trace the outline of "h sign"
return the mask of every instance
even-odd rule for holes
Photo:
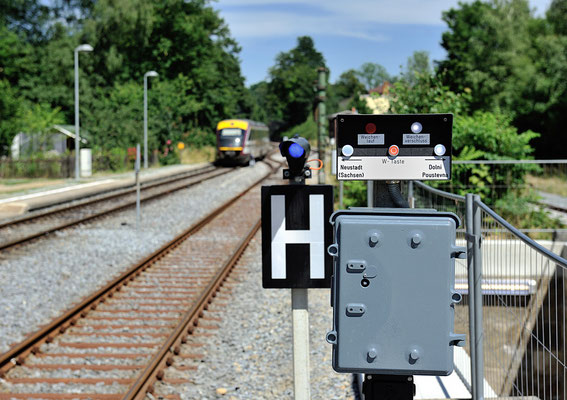
[[[263,288],[329,288],[332,271],[332,260],[326,251],[332,240],[332,228],[329,221],[333,208],[332,185],[286,185],[282,186],[262,186],[262,234]]]

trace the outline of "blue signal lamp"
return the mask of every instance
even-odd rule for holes
[[[289,146],[288,151],[289,155],[294,158],[298,158],[302,157],[305,153],[305,150],[300,145],[296,143],[293,143]]]
[[[304,138],[297,135],[288,140],[284,141],[280,144],[280,149],[281,155],[285,157],[288,163],[289,169],[284,170],[284,179],[289,179],[298,182],[303,182],[304,178],[311,178],[311,172],[307,166],[305,165],[311,150],[309,142]]]

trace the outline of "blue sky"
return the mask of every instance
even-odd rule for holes
[[[457,1],[449,0],[280,0],[218,0],[212,4],[228,24],[232,34],[242,48],[240,55],[242,70],[247,86],[268,78],[268,68],[274,65],[276,54],[294,48],[297,36],[308,35],[314,39],[316,48],[323,54],[331,71],[331,83],[343,72],[351,68],[356,69],[365,62],[381,63],[392,74],[398,74],[401,66],[406,64],[407,58],[416,50],[428,51],[432,60],[444,59],[444,51],[440,45],[441,36],[447,27],[441,19],[442,12],[458,5]],[[530,0],[530,6],[536,10],[536,15],[542,15],[552,0]]]

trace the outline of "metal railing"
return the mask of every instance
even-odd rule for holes
[[[453,160],[452,165],[452,181],[438,183],[437,187],[452,193],[465,193],[470,190],[482,195],[484,200],[497,199],[510,188],[519,189],[526,189],[537,188],[547,191],[559,182],[567,183],[567,160],[562,159],[558,160]]]
[[[408,187],[411,205],[422,208],[433,208],[456,213],[464,224],[457,232],[457,241],[467,245],[467,260],[457,260],[455,288],[463,295],[463,302],[455,307],[455,331],[460,334],[468,331],[469,337],[466,347],[455,351],[455,370],[472,393],[474,399],[506,397],[551,400],[567,399],[567,359],[566,352],[567,306],[566,302],[567,260],[555,253],[563,250],[563,257],[567,254],[563,244],[552,241],[535,241],[514,227],[484,203],[478,195],[461,196],[435,189],[420,182],[411,182]]]

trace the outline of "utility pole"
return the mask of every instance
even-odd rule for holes
[[[326,107],[325,103],[326,97],[326,79],[328,70],[324,67],[320,67],[318,70],[317,93],[317,103],[318,110],[317,114],[318,118],[317,125],[318,123],[318,157],[323,163],[323,168],[318,171],[318,184],[325,184],[325,172],[324,168],[325,160],[325,149],[327,133],[326,124]]]

